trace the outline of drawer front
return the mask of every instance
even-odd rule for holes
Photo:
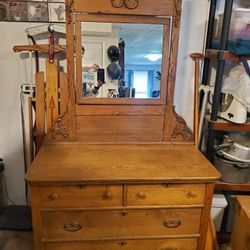
[[[122,185],[80,185],[76,186],[69,186],[47,187],[40,187],[40,194],[41,206],[45,208],[70,208],[93,207],[99,207],[122,206],[122,197],[123,189]]]
[[[150,240],[128,240],[106,241],[102,241],[82,242],[60,243],[45,243],[43,249],[46,250],[103,250],[119,250],[123,249],[128,250],[195,250],[197,247],[197,239],[181,239],[161,240],[154,239]]]
[[[126,195],[127,199],[126,204],[127,206],[156,205],[203,205],[204,201],[206,185],[198,184],[171,184],[165,185],[167,184],[161,185],[156,184],[154,185],[127,185],[127,191]]]
[[[201,209],[195,208],[191,209],[177,209],[135,210],[114,210],[110,211],[106,210],[97,211],[69,211],[65,212],[47,211],[42,213],[42,239],[55,239],[59,240],[66,239],[74,240],[79,239],[103,239],[114,238],[147,237],[175,235],[191,235],[198,236],[200,225]]]

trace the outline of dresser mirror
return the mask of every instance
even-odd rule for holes
[[[76,47],[77,51],[76,56],[76,77],[78,97],[78,103],[98,103],[102,102],[119,104],[124,102],[129,103],[152,103],[150,102],[162,103],[166,97],[167,70],[170,47],[170,18],[144,17],[128,17],[108,16],[80,15],[76,17]]]

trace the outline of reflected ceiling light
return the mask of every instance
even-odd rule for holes
[[[154,62],[162,58],[162,55],[160,54],[150,54],[146,55],[146,58],[150,61]]]

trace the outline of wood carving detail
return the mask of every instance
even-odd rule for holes
[[[181,17],[181,0],[174,0],[174,6],[175,10],[174,19],[174,24],[175,28],[178,28],[180,23]]]
[[[176,120],[176,124],[173,130],[171,137],[174,139],[175,139],[179,136],[183,136],[181,137],[185,140],[187,140],[191,139],[192,135],[190,131],[187,126],[186,122],[185,121],[181,116],[177,114],[175,110],[175,106],[173,106],[173,110],[172,110]]]
[[[55,119],[54,125],[52,131],[52,138],[55,139],[56,139],[57,136],[60,135],[64,138],[67,139],[69,137],[69,133],[67,129],[63,126],[63,120],[67,113],[68,113],[68,109],[60,115]]]
[[[71,24],[72,20],[72,10],[73,0],[66,0],[65,3],[65,10],[67,19],[67,23],[68,25]]]
[[[125,5],[127,8],[133,10],[131,9],[135,9],[137,8],[139,4],[139,0],[111,0],[112,6],[116,8],[121,8],[125,3]]]

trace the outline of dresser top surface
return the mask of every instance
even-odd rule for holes
[[[60,183],[138,183],[136,182],[144,183],[177,182],[208,181],[213,181],[219,178],[220,174],[202,154],[194,146],[188,145],[181,146],[173,145],[106,145],[66,144],[47,144],[42,147],[27,173],[26,180],[33,184]]]

